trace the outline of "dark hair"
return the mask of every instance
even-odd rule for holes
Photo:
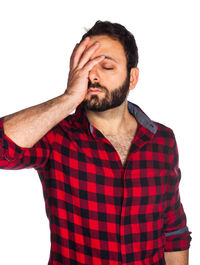
[[[102,21],[98,20],[91,29],[88,30],[82,37],[81,41],[82,41],[88,36],[102,35],[106,35],[113,39],[113,40],[117,40],[123,45],[127,61],[127,68],[129,74],[131,68],[137,66],[138,62],[138,49],[136,44],[135,39],[132,33],[128,31],[125,27],[120,24],[116,23],[112,23],[108,21]]]

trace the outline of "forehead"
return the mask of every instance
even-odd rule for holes
[[[104,35],[99,35],[101,36],[90,36],[90,40],[88,46],[88,48],[96,42],[98,41],[100,44],[99,46],[93,55],[92,58],[95,58],[96,56],[105,55],[108,59],[106,60],[110,60],[109,58],[111,58],[115,60],[116,62],[121,63],[126,63],[126,58],[124,49],[122,45],[118,40],[114,40],[112,39],[108,36]]]

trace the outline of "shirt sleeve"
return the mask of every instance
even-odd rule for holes
[[[164,221],[165,245],[164,251],[168,252],[173,251],[179,251],[188,249],[190,247],[191,235],[190,237],[191,232],[188,230],[187,223],[186,215],[182,204],[180,198],[179,185],[181,178],[181,171],[179,167],[179,158],[178,149],[174,133],[172,131],[173,139],[173,146],[170,151],[169,156],[171,168],[167,183],[166,199],[165,204],[166,202]]]
[[[0,118],[0,169],[14,169],[12,170],[27,168],[33,168],[38,169],[43,168],[46,164],[49,158],[51,150],[51,141],[53,136],[52,132],[49,133],[43,137],[31,148],[24,148],[19,146],[13,141],[4,133],[3,124],[3,118]]]

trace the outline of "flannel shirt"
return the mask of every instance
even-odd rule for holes
[[[130,149],[126,163],[123,168],[119,155],[113,146],[99,130],[90,124],[82,104],[77,107],[76,111],[68,116],[54,127],[31,148],[23,148],[17,145],[3,132],[3,117],[0,121],[0,169],[14,169],[33,168],[37,171],[42,184],[46,213],[50,223],[51,247],[48,265],[131,265],[165,265],[164,251],[177,251],[189,249],[191,238],[186,222],[186,216],[180,199],[179,186],[181,175],[178,158],[178,150],[174,133],[171,129],[162,124],[151,120],[138,105],[128,101],[128,109],[138,122],[138,127]]]

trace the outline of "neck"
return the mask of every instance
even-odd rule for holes
[[[91,124],[105,135],[118,135],[123,133],[137,125],[137,123],[134,117],[129,113],[128,108],[128,101],[126,100],[119,106],[115,108],[111,109],[101,112],[96,112],[88,110],[86,110],[86,114]]]

